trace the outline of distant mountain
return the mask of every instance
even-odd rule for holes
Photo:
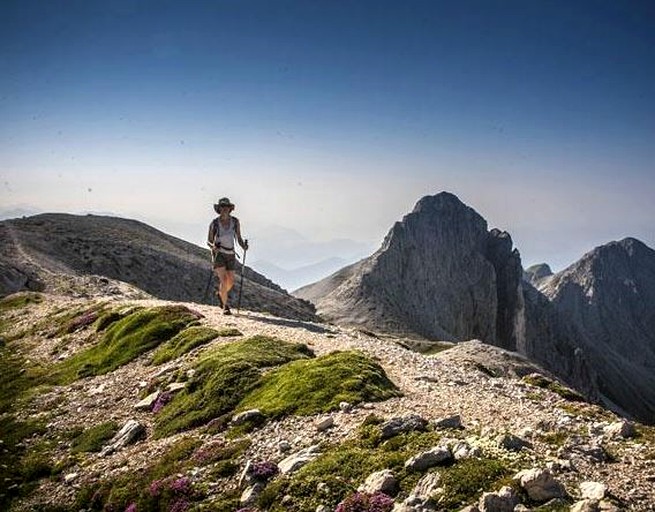
[[[583,331],[590,340],[598,374],[599,389],[607,399],[641,417],[655,421],[655,251],[633,237],[616,242],[612,242],[594,249],[568,268],[546,280],[540,287],[540,291],[549,298],[558,311],[569,319]]]
[[[62,288],[84,276],[97,276],[128,284],[161,299],[212,303],[210,258],[208,250],[166,234],[138,221],[119,218],[93,215],[43,214],[36,216],[0,222],[0,295],[24,289],[51,289],[55,286]],[[270,312],[280,316],[309,320],[315,319],[314,307],[309,303],[293,297],[262,275],[246,267],[242,300],[243,308]],[[80,293],[85,293],[84,288],[91,287],[88,279],[74,285]],[[240,278],[232,294],[238,297]]]
[[[252,266],[278,284],[287,290],[294,290],[309,283],[319,280],[348,264],[348,260],[336,257],[331,257],[313,264],[290,269],[283,268],[265,260],[259,260],[253,263]]]
[[[294,294],[315,304],[320,315],[338,324],[361,326],[374,330],[439,340],[461,341],[474,339],[522,354],[553,372],[593,400],[604,400],[608,405],[649,422],[655,420],[655,253],[639,241],[629,239],[598,248],[564,271],[554,275],[546,264],[532,267],[524,273],[518,251],[514,249],[510,235],[496,229],[488,230],[486,220],[452,194],[443,193],[422,198],[411,213],[393,226],[379,250],[364,260],[341,269],[325,279],[297,290]]]
[[[552,271],[548,264],[544,263],[533,265],[525,269],[525,270],[523,275],[524,279],[534,285],[537,285],[540,281],[553,275]]]
[[[324,241],[315,241],[293,229],[275,225],[270,226],[258,227],[248,231],[247,235],[252,243],[248,256],[253,261],[265,261],[284,269],[296,269],[313,265],[319,262],[334,258],[342,259],[346,262],[358,260],[369,254],[373,249],[370,243],[343,238]]]

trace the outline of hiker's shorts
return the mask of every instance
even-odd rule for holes
[[[229,271],[234,271],[236,268],[236,254],[228,254],[217,251],[214,258],[214,268],[221,267],[225,267]]]

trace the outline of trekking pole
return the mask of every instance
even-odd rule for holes
[[[207,297],[213,278],[213,264],[214,260],[213,249],[211,252],[211,262],[209,276],[203,297],[203,299],[207,299]],[[210,301],[209,299],[210,304],[214,303],[210,296]]]
[[[242,268],[241,273],[241,280],[240,284],[238,300],[237,305],[237,314],[239,314],[241,302],[242,293],[243,289],[244,277],[244,272],[246,260],[247,249],[244,249],[243,256]],[[245,241],[247,247],[248,243],[247,238]]]

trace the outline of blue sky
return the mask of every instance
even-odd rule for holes
[[[421,196],[450,190],[483,215],[491,226],[510,231],[526,265],[546,261],[561,269],[598,244],[632,235],[655,247],[655,4],[650,2],[580,1],[249,1],[3,1],[0,10],[0,202],[1,210],[107,212],[142,220],[201,245],[218,196],[230,195],[252,241],[253,256],[266,260],[271,225],[295,229],[311,242],[347,237],[375,248],[394,221],[406,214]]]

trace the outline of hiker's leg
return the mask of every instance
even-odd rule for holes
[[[228,272],[225,266],[216,267],[217,276],[219,283],[218,292],[221,303],[224,308],[227,303],[227,298],[229,290],[232,285],[230,285],[230,288],[227,288],[229,278],[227,276]]]
[[[227,307],[227,297],[229,293],[229,291],[233,288],[235,279],[235,275],[234,271],[230,270],[226,270],[225,273],[225,288],[226,290],[225,295],[226,297],[223,303],[225,307],[226,305]]]

